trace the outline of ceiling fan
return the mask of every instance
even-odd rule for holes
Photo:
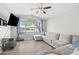
[[[50,7],[52,6],[43,7],[43,3],[40,3],[39,7],[38,5],[37,8],[31,8],[31,10],[37,9],[35,10],[37,10],[36,13],[42,13],[46,14],[46,11],[44,10],[52,8]]]

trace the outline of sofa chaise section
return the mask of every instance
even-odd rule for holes
[[[61,46],[53,50],[53,51],[58,53],[59,51],[63,53],[65,54],[63,55],[79,55],[79,35],[72,35],[72,38],[71,43]],[[64,41],[65,41],[65,40],[64,39]]]
[[[54,41],[52,41],[52,46],[56,48],[69,44],[71,44],[72,40],[72,35],[62,34],[60,34],[59,39]]]
[[[61,52],[65,55],[68,55],[72,53],[73,53],[73,52],[75,48],[72,47],[72,44],[68,44],[63,46],[62,46],[55,49],[52,51],[59,53],[57,52]]]

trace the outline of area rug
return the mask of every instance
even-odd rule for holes
[[[40,51],[36,51],[34,55],[44,55],[48,54],[48,51],[44,50],[38,50]]]

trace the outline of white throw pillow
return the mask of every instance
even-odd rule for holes
[[[79,42],[79,35],[73,35],[72,42],[73,44]]]

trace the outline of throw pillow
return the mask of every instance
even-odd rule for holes
[[[75,48],[79,48],[79,42],[72,44],[72,47]]]
[[[79,35],[73,35],[72,42],[73,44],[79,42]]]
[[[62,34],[60,34],[59,40],[63,42],[70,43],[72,42],[72,35]]]

